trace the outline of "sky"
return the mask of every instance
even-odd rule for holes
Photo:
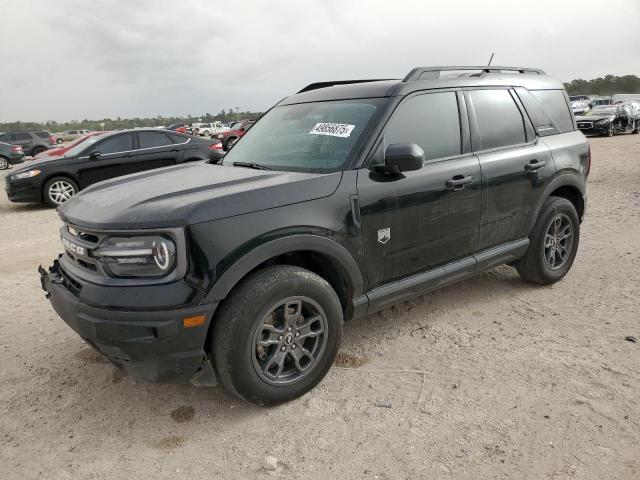
[[[366,78],[402,78],[414,66],[443,65],[484,65],[495,51],[493,64],[537,67],[564,81],[579,78],[631,74],[640,75],[640,0],[537,0],[533,2],[510,0],[449,0],[445,2],[422,0],[241,0],[231,1],[189,0],[0,0],[0,122],[96,119],[213,113],[238,107],[243,111],[262,111],[314,81]]]

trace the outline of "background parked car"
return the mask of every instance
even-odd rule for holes
[[[576,121],[578,129],[586,135],[595,134],[600,135],[613,136],[618,133],[623,133],[628,132],[635,133],[639,133],[640,127],[640,104],[628,103],[624,104],[597,106],[593,108],[581,116],[576,116]]]
[[[208,136],[214,135],[225,131],[229,129],[224,127],[220,121],[215,122],[201,123],[195,123],[191,125],[193,135]]]
[[[101,135],[108,132],[91,132],[75,140],[64,146],[62,146],[51,148],[40,153],[32,159],[36,160],[49,157],[56,157],[63,156],[67,151],[86,140],[88,138],[92,136]]]
[[[180,133],[187,133],[187,125],[183,123],[175,123],[177,124],[172,124],[167,127],[166,130],[173,131]]]
[[[234,123],[229,130],[218,133],[215,137],[222,142],[225,151],[228,151],[238,139],[242,137],[246,132],[255,122],[254,120],[245,120]]]
[[[47,158],[30,162],[6,176],[6,190],[9,200],[16,202],[44,202],[55,207],[65,202],[79,191],[94,183],[124,175],[187,162],[208,160],[217,163],[222,155],[216,141],[201,139],[174,132],[160,131],[153,129],[142,129],[111,132],[89,137],[83,142],[68,150],[63,157]]]
[[[611,98],[597,98],[593,100],[589,103],[590,108],[591,107],[602,106],[613,105],[613,99]]]
[[[572,111],[574,115],[579,116],[577,115],[582,115],[590,109],[588,108],[590,108],[588,103],[584,101],[572,101],[571,104]]]
[[[0,142],[3,142],[21,146],[24,153],[28,156],[34,156],[50,148],[55,144],[54,137],[47,131],[38,130],[34,131],[25,131],[5,133],[0,134]]]
[[[590,101],[590,97],[586,95],[571,95],[573,96],[569,96],[570,103],[571,102],[582,101],[587,103]]]
[[[63,139],[62,133],[52,133],[52,137],[54,138],[55,143],[59,145],[60,144],[64,143],[64,137]]]
[[[24,162],[25,155],[20,145],[12,145],[4,142],[0,142],[0,170],[8,169],[10,165],[12,165]]]
[[[74,140],[89,133],[91,133],[91,131],[86,129],[82,129],[80,130],[69,130],[62,132],[61,136],[64,141],[69,141]]]

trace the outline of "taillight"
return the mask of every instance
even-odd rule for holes
[[[219,141],[215,143],[210,145],[208,148],[211,150],[223,150],[223,147],[222,142]]]
[[[22,147],[18,145],[19,146],[12,146],[10,149],[11,151],[19,153],[22,152]]]
[[[51,145],[55,145],[56,144],[56,140],[55,137],[51,136],[49,137],[49,141]]]

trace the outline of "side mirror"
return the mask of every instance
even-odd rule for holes
[[[98,158],[102,155],[101,152],[97,151],[95,151],[90,154],[90,159],[93,160],[97,159]]]
[[[400,143],[391,145],[386,149],[385,156],[385,168],[387,172],[396,174],[402,172],[418,170],[422,168],[425,158],[425,154],[422,148],[418,145],[414,143]]]

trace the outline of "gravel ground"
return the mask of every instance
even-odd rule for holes
[[[453,479],[640,479],[640,249],[640,134],[591,139],[593,158],[588,207],[578,255],[572,271],[562,282],[548,288],[524,284],[513,269],[503,266],[470,280],[348,324],[338,362],[318,388],[291,404],[269,409],[241,403],[220,388],[200,389],[186,385],[155,385],[139,382],[106,363],[57,317],[41,292],[36,267],[48,263],[59,251],[57,213],[41,206],[11,204],[0,195],[0,313],[0,478],[107,479],[145,478],[298,478],[385,479],[408,478]],[[624,340],[633,334],[639,343]]]

